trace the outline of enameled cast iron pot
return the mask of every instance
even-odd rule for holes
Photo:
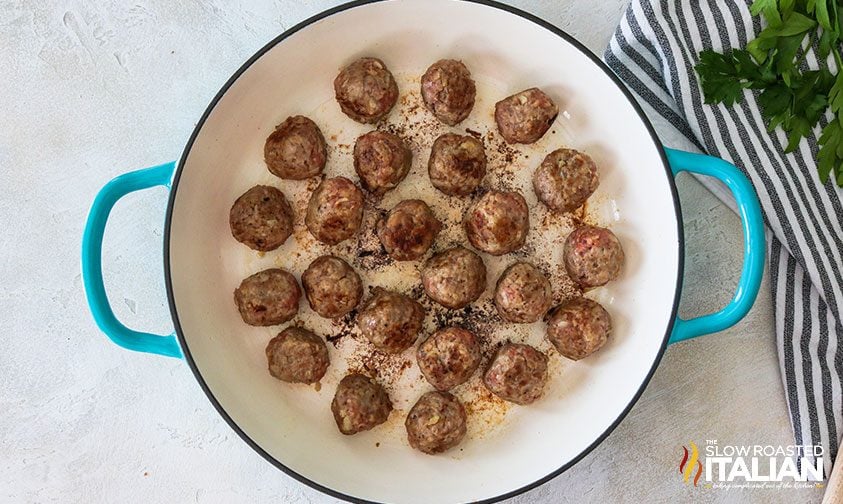
[[[237,433],[264,458],[293,477],[324,492],[347,500],[407,503],[497,501],[534,487],[565,471],[601,442],[628,412],[648,382],[668,344],[725,329],[744,317],[756,297],[762,274],[765,246],[761,211],[751,184],[735,167],[720,159],[663,148],[638,104],[610,70],[570,35],[525,12],[486,0],[390,0],[353,2],[321,13],[283,33],[247,61],[222,88],[202,116],[179,161],[124,174],[107,183],[95,199],[86,226],[82,249],[83,280],[91,311],[99,327],[117,344],[132,350],[184,358],[214,406]],[[262,170],[262,144],[270,129],[286,115],[280,104],[293,104],[304,115],[332,101],[331,83],[339,68],[361,55],[378,55],[397,73],[422,73],[431,62],[446,56],[465,60],[476,78],[498,86],[503,96],[535,84],[564,97],[563,108],[580,145],[601,145],[601,190],[611,196],[620,216],[611,227],[622,239],[628,256],[623,278],[611,285],[607,295],[617,327],[610,345],[579,365],[587,367],[586,378],[558,400],[545,400],[519,411],[504,433],[466,444],[457,455],[430,457],[397,442],[378,447],[363,435],[348,437],[339,434],[327,409],[332,390],[294,400],[266,371],[260,344],[249,346],[227,336],[243,329],[230,292],[243,276],[243,246],[231,239],[226,218],[232,201],[254,182],[255,169]],[[154,186],[170,187],[164,235],[164,258],[167,292],[175,333],[163,336],[134,331],[119,323],[108,303],[101,273],[101,244],[108,214],[120,196]],[[683,229],[674,176],[682,170],[718,177],[734,192],[742,221],[745,251],[742,277],[734,298],[722,311],[688,321],[676,317],[683,277]]]

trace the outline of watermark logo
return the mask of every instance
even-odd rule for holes
[[[682,446],[682,454],[679,466],[679,471],[685,484],[692,483],[695,488],[704,482],[703,486],[707,488],[805,488],[822,485],[824,477],[824,454],[822,446],[805,445],[801,446],[748,445],[718,444],[718,440],[707,440],[702,450],[692,440],[688,446]]]
[[[683,477],[683,481],[687,484],[691,479],[691,475],[695,472],[693,479],[693,485],[697,487],[702,471],[702,465],[699,459],[699,453],[697,445],[693,442],[690,442],[691,449],[690,451],[683,445],[683,455],[679,465],[679,470]]]

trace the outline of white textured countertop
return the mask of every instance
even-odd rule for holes
[[[133,2],[70,0],[5,1],[0,9],[0,220],[5,228],[0,236],[0,412],[0,502],[260,502],[313,503],[335,502],[275,469],[252,450],[218,417],[183,361],[127,352],[112,344],[96,329],[83,298],[78,250],[87,211],[96,191],[114,175],[176,158],[210,99],[243,61],[280,32],[337,2],[309,0],[251,2],[140,0]],[[790,444],[792,439],[777,363],[769,287],[765,280],[755,308],[743,322],[728,331],[671,347],[639,403],[605,442],[566,473],[510,503],[666,501],[790,502],[820,500],[821,490],[707,490],[684,486],[677,471],[683,444],[711,439],[738,444]],[[161,333],[171,332],[163,280],[161,245],[166,194],[161,189],[132,194],[117,205],[106,232],[104,255],[106,284],[118,317],[131,327]],[[724,305],[736,285],[742,253],[739,220],[691,178],[679,178],[687,242],[683,315],[703,314]],[[627,1],[523,0],[511,2],[563,28],[600,55]]]

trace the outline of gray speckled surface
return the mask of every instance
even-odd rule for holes
[[[124,351],[107,342],[89,317],[81,287],[78,249],[86,210],[99,187],[116,174],[177,157],[204,107],[231,73],[260,46],[291,25],[337,2],[278,0],[274,2],[224,2],[9,0],[0,2],[0,186],[5,192],[0,204],[0,276],[5,287],[0,295],[0,433],[0,502],[334,502],[274,469],[237,438],[214,411],[183,362]],[[679,479],[677,467],[683,443],[713,438],[732,443],[788,444],[792,441],[777,364],[770,297],[766,280],[755,308],[743,322],[728,331],[670,348],[640,401],[608,439],[570,471],[511,502],[526,503],[651,501],[784,502],[819,500],[822,490],[722,491],[687,488]],[[170,331],[160,251],[166,193],[159,189],[129,196],[118,204],[106,232],[105,281],[118,316],[130,326],[161,333]],[[726,302],[735,287],[742,253],[738,219],[690,177],[678,180],[686,227],[687,253],[682,313],[690,315],[712,311]],[[570,32],[600,54],[627,1],[522,0],[514,2]]]

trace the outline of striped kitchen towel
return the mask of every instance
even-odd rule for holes
[[[843,430],[843,340],[843,192],[831,182],[820,184],[815,167],[818,130],[792,153],[784,154],[785,136],[780,130],[768,135],[754,95],[747,90],[743,101],[732,107],[705,104],[694,67],[701,49],[743,48],[762,28],[759,19],[750,15],[748,0],[632,0],[604,55],[604,59],[636,95],[655,121],[672,125],[676,137],[684,137],[704,152],[731,161],[746,173],[758,192],[768,228],[771,281],[776,315],[775,320],[781,373],[797,445],[823,445],[827,474],[837,452]],[[721,183],[702,177],[701,181],[729,205],[735,206],[731,195]],[[816,69],[818,62],[810,50],[807,62]]]

